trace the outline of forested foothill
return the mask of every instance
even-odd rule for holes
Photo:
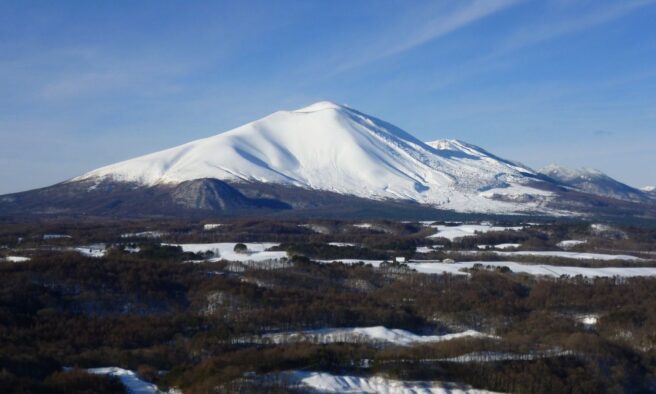
[[[656,231],[654,227],[555,221],[529,224],[509,221],[493,223],[498,227],[514,228],[450,238],[435,236],[437,232],[463,223],[378,221],[217,219],[201,221],[167,220],[114,221],[105,219],[76,221],[54,220],[20,224],[5,222],[0,227],[0,391],[10,393],[114,393],[126,390],[117,378],[86,373],[89,368],[115,366],[135,371],[141,379],[157,384],[161,390],[176,389],[188,393],[239,392],[290,392],[300,388],[287,386],[281,372],[297,370],[321,371],[344,375],[385,376],[393,379],[457,382],[492,391],[544,393],[645,392],[656,391],[656,277],[548,277],[482,267],[461,275],[421,273],[412,268],[411,261],[508,261],[537,264],[595,267],[656,267]],[[379,326],[424,335],[440,335],[474,330],[486,335],[404,345],[363,339],[339,341],[271,341],[267,335],[322,329]],[[209,251],[188,251],[186,244],[237,243],[234,251],[248,258],[251,243],[276,243],[270,250],[286,252],[285,264],[233,262]],[[636,256],[641,260],[583,260],[554,256],[498,255],[496,245],[513,244],[503,251],[562,251]],[[370,259],[388,263],[369,264]],[[344,259],[351,263],[329,262]]]

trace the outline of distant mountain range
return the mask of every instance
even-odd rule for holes
[[[586,168],[576,169],[569,169],[558,165],[552,164],[539,170],[539,172],[566,186],[588,193],[621,200],[637,202],[648,202],[653,198],[649,194],[649,190],[643,190],[631,187],[612,178],[598,170]]]
[[[227,132],[158,152],[103,167],[54,186],[0,197],[0,214],[70,214],[135,216],[150,215],[186,215],[191,213],[236,214],[288,211],[318,211],[347,214],[357,210],[371,210],[381,216],[394,211],[450,211],[470,213],[559,215],[588,214],[649,216],[656,213],[652,199],[647,192],[632,188],[595,171],[574,171],[552,166],[537,172],[522,164],[501,158],[474,145],[456,140],[439,140],[425,143],[397,127],[351,108],[330,102],[320,102],[294,111],[280,111]]]

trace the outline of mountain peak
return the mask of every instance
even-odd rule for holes
[[[312,104],[308,106],[298,109],[292,112],[300,113],[304,113],[320,111],[330,109],[342,109],[347,107],[331,101],[325,100],[323,101],[319,101]]]

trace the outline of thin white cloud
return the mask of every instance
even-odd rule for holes
[[[537,44],[569,34],[595,27],[626,15],[640,8],[656,3],[656,0],[637,0],[633,1],[622,1],[612,2],[609,6],[601,7],[596,7],[592,10],[578,8],[571,17],[559,20],[556,24],[551,20],[547,23],[539,25],[532,25],[528,28],[519,30],[497,49],[497,54],[501,54]]]
[[[366,48],[358,48],[358,55],[349,54],[351,60],[341,64],[337,69],[337,73],[361,66],[392,56],[397,55],[437,39],[511,6],[515,4],[520,0],[474,0],[469,2],[461,1],[453,9],[425,10],[425,13],[437,13],[438,15],[423,23],[417,23],[416,19],[410,23],[390,29],[394,36],[386,35],[381,35],[377,41],[369,44]]]
[[[622,17],[646,6],[656,4],[656,0],[637,0],[613,3],[609,6],[595,8],[584,12],[580,9],[572,16],[565,18],[547,18],[541,23],[529,22],[530,28],[521,28],[516,30],[507,38],[487,53],[461,64],[456,68],[449,70],[442,69],[431,78],[427,78],[431,83],[421,82],[423,89],[436,90],[471,79],[483,73],[510,67],[514,59],[509,56],[520,50],[571,34],[598,26]],[[649,78],[653,76],[653,70],[620,77],[618,81],[600,81],[595,85],[602,89],[608,85],[614,85],[639,79]],[[571,12],[576,3],[574,2],[559,7],[558,12],[562,13],[567,11]],[[527,24],[528,20],[522,23]]]

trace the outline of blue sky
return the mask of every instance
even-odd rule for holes
[[[550,163],[597,168],[636,187],[656,182],[656,1],[555,0],[551,1],[506,0],[290,1],[56,1],[0,1],[0,169],[0,194],[49,185],[111,163],[222,132],[280,109],[294,109],[324,99],[340,102],[393,123],[423,139],[456,138],[481,146],[497,154],[537,168]]]

